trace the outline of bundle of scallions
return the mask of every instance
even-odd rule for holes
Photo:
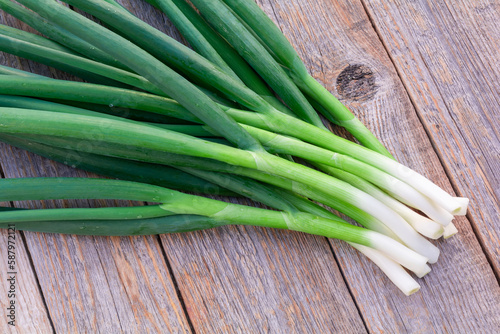
[[[465,215],[468,200],[451,196],[423,176],[398,163],[356,117],[310,75],[298,55],[280,31],[252,0],[146,0],[168,16],[192,47],[187,47],[142,21],[114,0],[62,0],[68,4],[99,19],[102,26],[54,0],[0,0],[0,8],[41,33],[37,35],[6,26],[0,26],[0,50],[49,65],[83,78],[86,82],[58,80],[7,67],[0,67],[0,140],[60,162],[104,175],[114,179],[56,178],[3,179],[0,183],[0,201],[67,199],[119,199],[158,203],[152,206],[23,210],[3,208],[0,214],[0,227],[15,223],[18,230],[95,235],[131,235],[185,232],[232,224],[252,225],[292,230],[344,240],[372,260],[406,295],[418,291],[419,285],[404,268],[421,277],[430,271],[428,264],[437,262],[440,250],[428,240],[454,235],[453,215]],[[233,204],[185,192],[212,195],[244,196],[267,205],[269,209]],[[350,132],[360,144],[339,137],[327,130],[318,112],[328,120]],[[331,208],[353,219],[364,227],[352,225],[325,208]]]

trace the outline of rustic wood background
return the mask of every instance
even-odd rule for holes
[[[419,293],[406,298],[368,261],[343,243],[319,237],[261,228],[234,227],[184,234],[125,238],[111,237],[87,237],[34,233],[17,233],[18,279],[17,327],[8,326],[5,315],[7,304],[6,231],[0,231],[0,333],[390,333],[500,333],[500,203],[500,29],[500,3],[495,0],[444,0],[440,1],[366,0],[259,0],[259,4],[293,43],[314,76],[354,111],[400,161],[422,173],[450,192],[471,199],[470,211],[466,217],[455,219],[460,235],[438,244],[443,254],[430,274],[418,282],[423,286]],[[53,176],[84,176],[90,174],[60,165],[3,144],[0,148],[2,177]],[[123,4],[149,23],[174,36],[179,35],[164,16],[141,0],[121,0]],[[57,78],[71,78],[61,72],[17,57],[0,54],[1,63]],[[2,23],[29,30],[25,25],[1,12]],[[43,207],[62,207],[76,204],[66,201],[45,202]],[[78,205],[103,206],[103,201],[84,201]],[[12,203],[21,207],[41,207],[41,203]]]

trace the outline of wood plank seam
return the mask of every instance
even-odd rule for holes
[[[472,223],[474,220],[470,211],[466,213],[466,217],[470,224],[476,238],[496,278],[500,287],[500,273],[495,268],[493,260],[490,254],[487,250],[484,240],[480,236],[481,234],[477,225]],[[436,144],[429,132],[427,127],[424,123],[419,113],[416,113],[425,131],[429,138],[431,144],[441,164],[446,175],[449,180],[454,192],[462,196],[461,192],[456,182],[451,176],[451,172],[448,168],[443,159],[437,152]],[[415,102],[411,96],[409,96],[411,102],[414,108],[418,110]],[[427,64],[423,59],[424,64],[430,72],[430,69]],[[456,120],[452,118],[452,120],[458,128]],[[469,143],[465,140],[468,149],[470,150]],[[438,88],[439,94],[442,95],[436,82],[435,84]],[[406,84],[402,81],[403,86],[407,89]],[[398,76],[400,75],[398,69],[396,69],[398,72]],[[445,107],[448,109],[448,106]]]
[[[380,33],[379,29],[369,11],[366,4],[366,0],[360,0],[364,10],[381,43],[382,44],[387,55],[394,67],[400,81],[406,92],[413,107],[417,111],[420,109],[412,96],[406,83],[389,50],[387,44],[383,39]],[[430,132],[420,113],[416,112],[417,117],[424,130],[439,161],[455,193],[460,195],[461,192],[457,184],[451,174],[451,172],[448,166],[445,162],[440,154],[434,139],[430,134]],[[499,285],[500,285],[500,272],[496,272],[492,256],[488,251],[484,241],[480,236],[477,225],[473,223],[474,219],[469,211],[466,216],[466,217],[483,252],[496,278]],[[426,67],[427,65],[424,60],[423,62]],[[440,91],[438,95],[442,95]],[[440,87],[436,84],[438,88]],[[448,106],[446,106],[447,110]]]
[[[49,323],[52,329],[52,333],[56,334],[55,327],[53,321],[45,296],[41,287],[40,281],[38,276],[38,272],[35,269],[32,256],[31,253],[31,249],[27,246],[27,242],[26,237],[24,231],[19,231],[21,236],[22,241],[25,246],[26,251],[29,262],[29,265],[34,274],[35,282],[36,280],[36,285],[42,300],[43,304],[44,305]],[[14,206],[13,202],[9,202],[12,207]],[[1,166],[0,164],[0,168],[1,170]]]
[[[168,258],[164,244],[162,242],[160,235],[157,235],[156,238],[159,244],[162,254],[162,256],[165,262],[171,277],[176,294],[181,306],[182,310],[185,315],[188,325],[190,329],[191,333],[195,334],[196,332],[195,328],[188,312],[186,304],[178,283],[170,262]]]
[[[99,257],[98,259],[101,266],[104,267],[105,267],[105,265],[102,260],[103,259]],[[116,304],[114,300],[113,301],[114,311],[118,314],[119,312],[117,308],[116,309]],[[119,324],[121,332],[123,333],[123,328],[122,323],[123,322],[119,321]],[[109,285],[109,280],[107,276],[104,276],[105,281],[106,279],[106,284]],[[97,242],[95,235],[94,238],[94,242]]]
[[[371,333],[366,322],[364,315],[361,310],[360,306],[352,290],[352,282],[348,281],[345,275],[343,266],[341,266],[340,262],[336,253],[333,247],[332,241],[326,238],[330,249],[337,265],[339,267],[339,271],[344,281],[348,291],[354,303],[356,309],[363,324],[365,328],[367,333]],[[333,129],[334,124],[328,121],[322,116],[323,123],[327,123],[331,131],[335,131]],[[323,74],[327,74],[326,73],[322,62],[320,62],[320,70]],[[318,51],[322,59],[324,56],[321,48]],[[274,7],[272,6],[274,14]],[[282,30],[281,26],[279,30]],[[348,219],[348,217],[344,217]]]
[[[351,286],[352,282],[349,282],[346,277],[344,272],[344,268],[342,267],[340,262],[338,259],[336,252],[334,251],[332,242],[327,238],[326,238],[330,249],[336,263],[339,268],[339,271],[346,285],[348,291],[353,301],[355,306],[363,325],[365,328],[367,333],[370,333],[366,320],[362,312],[359,304],[358,303],[357,299],[354,294]]]

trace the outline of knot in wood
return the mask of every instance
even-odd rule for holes
[[[375,77],[373,71],[367,66],[359,64],[348,65],[337,77],[337,91],[340,96],[345,99],[349,99],[359,101],[364,101],[373,97],[377,91],[377,87],[375,83]]]

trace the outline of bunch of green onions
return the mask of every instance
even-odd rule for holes
[[[115,179],[45,178],[0,179],[0,201],[67,199],[119,199],[158,203],[154,205],[127,207],[23,210],[2,207],[0,227],[15,223],[18,230],[58,233],[104,235],[134,235],[185,232],[232,224],[251,225],[294,230],[344,240],[372,260],[407,295],[419,290],[419,285],[403,267],[421,278],[431,270],[428,264],[438,261],[439,249],[426,238],[448,237],[457,232],[452,222],[453,215],[465,215],[468,199],[451,196],[423,176],[396,162],[383,146],[353,114],[311,76],[293,48],[273,23],[252,0],[191,0],[192,5],[184,0],[146,0],[166,14],[193,48],[189,48],[140,20],[114,0],[63,0],[102,21],[100,25],[53,0],[0,0],[0,8],[39,31],[45,37],[0,25],[0,50],[49,65],[83,78],[86,82],[57,80],[7,67],[0,67],[0,140],[60,162],[104,175]],[[243,196],[267,205],[270,210],[228,203],[185,192],[207,195]],[[320,115],[350,132],[360,144],[335,136],[324,125]],[[364,227],[352,225],[325,208],[331,208],[353,219]],[[306,164],[295,163],[296,158],[302,159]]]

